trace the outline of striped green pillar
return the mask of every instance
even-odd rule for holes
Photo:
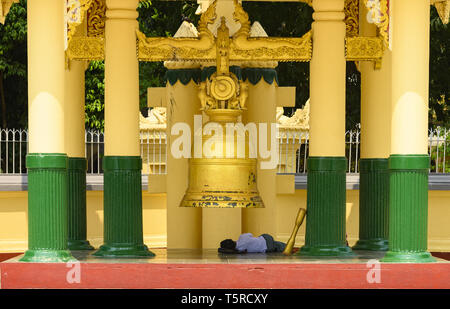
[[[66,262],[71,260],[75,260],[68,249],[68,226],[67,219],[68,197],[67,192],[68,176],[67,172],[68,162],[67,154],[49,153],[31,153],[27,155],[26,164],[28,171],[28,249],[20,260],[26,262]]]
[[[69,157],[68,160],[68,246],[69,250],[92,250],[94,249],[87,240],[86,196],[86,182],[87,160],[86,158],[81,158]]]
[[[346,256],[353,255],[352,251],[346,244],[346,165],[347,161],[345,157],[310,157],[307,162],[308,166],[307,189],[307,204],[306,227],[305,245],[301,248],[299,254],[302,256]]]
[[[360,159],[360,188],[359,203],[360,207],[359,220],[359,240],[353,248],[354,250],[388,251],[389,192],[389,180],[388,159]]]
[[[93,255],[98,257],[113,258],[144,258],[153,257],[154,255],[143,242],[142,194],[142,180],[141,176],[142,160],[140,156],[105,156],[103,160],[104,178],[104,244]]]
[[[381,261],[384,262],[408,262],[417,263],[431,262],[436,261],[427,250],[428,195],[428,172],[430,161],[428,155],[391,155],[389,159],[390,185],[389,236],[389,249],[385,256]]]

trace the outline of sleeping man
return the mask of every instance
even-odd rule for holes
[[[285,248],[286,244],[274,240],[272,236],[268,234],[263,234],[259,237],[255,237],[250,233],[246,233],[241,235],[237,241],[233,241],[232,239],[227,239],[221,242],[218,251],[221,253],[246,253],[244,252],[253,253],[279,252],[283,252]]]

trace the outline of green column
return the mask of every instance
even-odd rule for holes
[[[358,250],[387,251],[388,247],[389,193],[389,180],[388,159],[360,159],[360,171],[359,220],[359,239],[353,249]]]
[[[142,181],[141,177],[142,161],[140,156],[105,156],[103,160],[104,178],[104,243],[94,255],[98,257],[117,258],[146,258],[154,256],[154,255],[143,242],[142,196]]]
[[[430,161],[428,155],[391,155],[389,159],[390,181],[390,190],[389,229],[389,249],[385,256],[381,261],[384,262],[408,262],[419,263],[436,261],[427,250],[427,232],[428,210],[428,172]]]
[[[81,158],[69,157],[68,160],[68,246],[69,250],[92,250],[94,249],[87,240],[86,206],[86,180],[87,162],[86,158]]]
[[[345,157],[311,157],[308,160],[307,197],[306,234],[305,244],[300,250],[300,256],[344,256],[353,255],[352,251],[346,244],[346,163],[347,161]]]
[[[68,198],[67,193],[68,175],[67,173],[68,161],[66,154],[32,153],[27,155],[26,164],[28,171],[28,249],[21,261],[28,262],[66,262],[71,260],[75,260],[68,249],[68,229],[67,216]]]

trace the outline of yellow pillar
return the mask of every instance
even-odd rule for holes
[[[65,94],[64,98],[65,102],[65,117],[64,119],[66,128],[65,133],[65,147],[68,157],[83,158],[85,157],[85,77],[86,61],[68,61],[65,72]],[[80,36],[85,34],[85,24],[81,24],[76,31],[75,36]]]
[[[391,5],[393,18],[392,23],[392,125],[391,154],[428,154],[427,146],[428,138],[428,96],[429,74],[429,18],[430,10],[428,1],[424,0],[409,1],[405,0],[395,0]]]
[[[390,146],[391,96],[391,51],[386,47],[380,69],[375,69],[374,62],[360,62],[361,78],[361,158],[359,163],[360,169],[360,184],[359,205],[360,209],[359,226],[359,240],[353,249],[384,251],[388,250],[388,228],[389,194],[388,158],[390,154]],[[377,36],[377,26],[368,22],[365,4],[360,2],[360,35],[373,37]]]
[[[272,169],[261,169],[261,162],[266,160],[258,157],[257,170],[257,187],[264,204],[265,208],[243,209],[242,220],[243,224],[242,229],[244,233],[252,233],[255,237],[265,233],[269,234],[276,238],[276,233],[277,229],[276,222],[276,181],[277,165]],[[271,145],[271,124],[276,123],[277,85],[275,80],[271,83],[267,83],[261,75],[261,79],[254,85],[249,83],[249,94],[247,106],[247,110],[243,115],[243,120],[244,124],[251,122],[255,123],[258,127],[258,139],[260,135],[259,124],[262,123],[267,124],[267,143],[268,149],[277,145]],[[272,68],[250,68],[242,70],[276,70]],[[258,150],[258,156],[262,155]]]
[[[107,0],[107,6],[105,32],[105,156],[140,156],[139,133],[139,67],[136,52],[136,30],[138,26],[137,18],[139,14],[136,10],[139,0]]]
[[[361,158],[388,158],[390,154],[391,140],[391,100],[392,96],[391,89],[391,70],[392,54],[388,47],[385,47],[381,68],[376,70],[373,62],[359,62],[361,74]],[[366,18],[367,11],[362,3],[360,23],[360,35],[374,37],[377,35],[377,26],[368,22]]]
[[[390,50],[386,50],[383,57],[381,69],[375,71],[373,62],[360,62],[361,74],[361,158],[388,158],[390,154],[391,140],[391,56],[392,54]]]
[[[346,189],[345,184],[346,174],[345,141],[345,86],[346,72],[345,43],[346,27],[344,21],[344,0],[313,0],[312,4],[314,9],[312,29],[313,35],[313,53],[310,65],[310,149],[308,161],[308,170],[307,215],[305,245],[301,249],[300,254],[314,256],[331,256],[351,254],[351,250],[346,245]]]
[[[29,14],[28,19],[28,84],[29,108],[28,114],[29,142],[29,153],[65,153],[64,136],[64,72],[65,64],[64,41],[64,3],[60,1],[44,0],[31,0],[28,4]]]
[[[85,73],[86,63],[83,61],[70,61],[70,68],[65,71],[66,90],[65,91],[65,100],[66,104],[65,123],[66,128],[65,133],[65,147],[68,157],[85,157]]]
[[[172,125],[179,123],[187,123],[190,128],[191,137],[193,137],[194,131],[194,114],[201,114],[199,101],[197,84],[192,79],[187,85],[183,85],[179,80],[172,85],[167,82],[167,112],[169,120],[167,126],[168,145],[167,154],[167,246],[169,249],[174,248],[202,248],[202,209],[198,208],[190,208],[180,207],[180,204],[185,194],[188,187],[189,171],[189,158],[175,158],[172,153],[171,146],[174,139],[178,137],[177,135],[171,136]],[[183,69],[182,67],[166,65],[169,70]],[[183,67],[188,70],[190,67]]]
[[[105,156],[103,160],[104,180],[104,243],[94,255],[100,257],[124,257],[145,258],[155,255],[143,244],[142,199],[142,160],[140,156],[139,125],[139,69],[136,51],[136,31],[138,27],[137,16],[138,0],[106,0],[105,42]]]
[[[428,191],[428,182],[429,156],[427,150],[428,124],[429,51],[430,2],[426,0],[409,1],[405,0],[396,0],[391,2],[390,12],[391,16],[392,52],[392,109],[391,132],[391,154],[389,160],[390,201],[389,218],[389,249],[382,261],[387,262],[430,262],[435,261],[427,251]]]
[[[86,61],[68,61],[65,73],[65,146],[68,158],[68,245],[70,250],[90,250],[94,249],[87,240],[86,205],[86,181],[87,161],[85,155],[85,75]],[[78,27],[74,36],[82,36],[85,32],[85,22]]]
[[[67,221],[67,166],[68,162],[64,142],[64,68],[65,62],[64,45],[64,20],[65,8],[64,1],[44,0],[28,0],[27,5],[28,45],[28,101],[29,151],[26,162],[28,170],[28,249],[21,261],[30,262],[66,262],[73,258],[68,250]]]
[[[313,15],[314,21],[312,25],[313,37],[313,55],[310,64],[310,100],[311,104],[310,111],[310,156],[329,157],[345,157],[345,78],[346,74],[345,41],[346,29],[343,20],[345,15],[343,11],[344,0],[313,0],[314,11]]]

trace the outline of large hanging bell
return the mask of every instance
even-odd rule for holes
[[[181,203],[182,207],[234,208],[264,208],[263,202],[257,188],[257,160],[254,158],[249,158],[249,135],[245,133],[245,156],[238,156],[238,140],[236,131],[231,141],[226,138],[226,122],[233,120],[235,121],[240,112],[236,110],[218,109],[207,111],[210,118],[210,122],[213,122],[222,128],[223,136],[208,134],[203,135],[203,158],[190,158],[189,171],[189,186],[185,195]],[[230,151],[227,152],[227,147],[230,147],[230,142],[234,144],[233,152],[230,157]],[[210,154],[205,156],[209,150]],[[204,128],[209,124],[207,123]]]

